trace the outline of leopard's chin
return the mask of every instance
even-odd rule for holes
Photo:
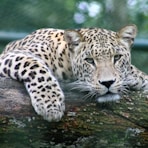
[[[116,101],[120,99],[121,98],[119,94],[109,93],[98,97],[97,100],[97,102],[101,103],[106,102]]]

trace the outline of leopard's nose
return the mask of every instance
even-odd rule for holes
[[[110,87],[116,80],[103,81],[98,80],[100,81],[98,82],[102,85],[103,85],[109,89]]]

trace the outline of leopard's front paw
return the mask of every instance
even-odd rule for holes
[[[46,120],[50,122],[56,122],[60,121],[62,117],[64,114],[65,109],[65,105],[64,102],[55,102],[53,105],[51,102],[48,104],[41,104],[43,103],[39,104],[41,103],[37,104],[33,104],[34,108],[38,115],[40,115]]]
[[[46,112],[47,113],[43,115],[43,118],[48,121],[51,122],[56,122],[60,121],[63,115],[64,115],[64,111],[58,110],[55,108],[49,110]]]

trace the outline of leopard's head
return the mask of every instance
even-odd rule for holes
[[[74,87],[82,91],[88,91],[88,97],[94,97],[100,102],[112,101],[115,100],[120,99],[120,95],[126,92],[128,88],[126,81],[127,74],[131,64],[131,58],[130,49],[136,36],[137,29],[135,25],[130,25],[123,28],[117,32],[110,31],[108,30],[95,28],[75,30],[67,30],[64,34],[64,38],[68,45],[70,52],[71,63],[72,67],[73,73],[77,81],[73,83]]]

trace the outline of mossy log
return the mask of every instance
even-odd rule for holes
[[[64,116],[60,122],[56,123],[50,123],[45,121],[34,112],[29,96],[23,84],[19,82],[6,78],[1,77],[0,80],[0,124],[7,123],[4,117],[13,117],[24,120],[25,117],[35,117],[32,123],[26,123],[26,124],[31,124],[30,127],[38,128],[38,124],[40,129],[39,135],[42,135],[41,130],[44,134],[48,134],[48,147],[49,143],[50,136],[54,137],[54,144],[61,143],[59,140],[59,136],[61,136],[64,142],[63,146],[68,145],[65,143],[67,139],[72,141],[71,143],[75,141],[78,145],[85,147],[88,146],[92,147],[94,145],[98,146],[102,141],[102,147],[107,141],[109,146],[124,146],[127,141],[133,142],[135,147],[140,143],[140,146],[146,146],[148,143],[148,94],[144,94],[141,92],[134,92],[128,95],[122,97],[122,99],[116,102],[112,102],[103,104],[98,104],[94,102],[90,102],[83,99],[83,94],[69,90],[66,83],[60,83],[65,93],[66,99],[66,111]],[[132,135],[128,140],[126,136],[128,134],[134,135],[132,133],[141,135],[133,139]],[[120,143],[113,145],[109,142],[116,140]],[[87,137],[86,139],[82,139],[78,141],[78,137]],[[48,132],[46,131],[47,127],[49,128]],[[128,143],[127,147],[132,145]],[[118,134],[122,134],[121,138]],[[84,143],[81,141],[85,141]]]
[[[27,91],[26,90],[23,83],[10,79],[11,78],[0,77],[0,114],[7,115],[15,115],[15,116],[28,114],[32,114],[34,113],[33,108],[31,104],[31,101]],[[75,92],[70,90],[68,85],[67,85],[68,83],[61,82],[61,87],[65,90],[66,102],[68,108],[68,105],[72,105],[73,103],[73,106],[77,104],[78,105],[85,102],[83,99],[79,99],[81,98],[83,94]]]

